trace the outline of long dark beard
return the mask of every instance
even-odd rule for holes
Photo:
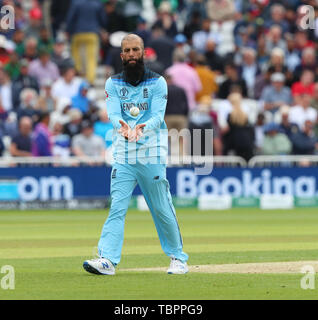
[[[125,76],[125,80],[132,85],[136,86],[142,80],[144,73],[144,64],[143,57],[137,60],[135,65],[131,65],[130,66],[129,61],[123,61],[123,67]]]

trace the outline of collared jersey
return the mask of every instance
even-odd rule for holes
[[[108,115],[114,127],[113,142],[113,157],[116,162],[127,161],[128,158],[133,161],[135,157],[137,160],[153,158],[157,158],[165,159],[168,147],[167,128],[164,119],[168,94],[166,81],[162,76],[146,68],[143,78],[138,85],[134,86],[125,81],[124,72],[114,75],[107,79],[105,86],[106,104]],[[117,132],[122,127],[118,120],[124,120],[132,129],[138,124],[146,124],[144,131],[144,136],[136,143],[129,142]],[[138,107],[140,111],[139,115],[135,117],[130,114],[131,107]]]

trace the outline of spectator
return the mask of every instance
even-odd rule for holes
[[[245,80],[247,87],[247,94],[249,98],[253,98],[254,96],[254,89],[256,77],[261,73],[261,71],[258,66],[256,62],[256,52],[254,49],[250,48],[245,48],[243,51],[243,62],[241,67],[240,68],[240,76]]]
[[[221,99],[226,99],[229,95],[232,90],[233,87],[237,87],[240,88],[241,93],[243,97],[247,97],[247,86],[245,80],[239,77],[239,75],[237,67],[232,63],[227,63],[225,66],[225,71],[226,79],[220,86],[218,93],[218,97]]]
[[[211,112],[212,100],[210,96],[202,96],[199,101],[197,107],[191,113],[189,119],[189,127],[191,139],[190,144],[190,154],[194,156],[203,156],[216,154],[217,155],[222,155],[222,145],[216,119],[217,118],[211,117]],[[199,135],[195,135],[194,130],[200,130]],[[209,130],[213,130],[213,133]]]
[[[20,106],[20,95],[23,89],[24,89],[28,88],[33,89],[38,93],[39,93],[39,86],[37,81],[34,77],[29,75],[29,63],[27,59],[22,59],[20,62],[20,75],[13,81],[12,86],[12,90],[13,106],[15,110]]]
[[[283,50],[285,53],[287,50],[287,46],[286,42],[282,36],[282,30],[280,26],[278,25],[272,25],[270,29],[265,41],[266,51],[269,55],[274,48],[279,48]]]
[[[200,79],[202,86],[202,90],[197,93],[196,97],[196,101],[199,101],[201,97],[207,95],[211,97],[212,96],[218,91],[218,85],[216,81],[216,74],[212,71],[210,69],[207,65],[206,60],[204,55],[198,55],[196,60],[196,64],[195,69]]]
[[[51,0],[50,13],[50,17],[52,25],[52,31],[54,39],[57,39],[58,31],[62,29],[64,23],[65,23],[68,11],[70,6],[71,0],[62,0],[64,1],[53,0],[52,2]]]
[[[205,58],[206,56],[208,66],[209,66],[211,70],[218,74],[224,73],[222,72],[224,71],[223,62],[224,62],[222,57],[216,52],[216,44],[215,40],[209,39],[208,39],[206,43]]]
[[[187,39],[184,34],[183,34],[180,33],[175,36],[174,40],[176,48],[177,50],[177,48],[183,51],[187,55],[189,55],[191,48],[188,44],[187,41]]]
[[[42,86],[44,81],[51,80],[52,82],[58,79],[59,77],[59,71],[55,63],[53,63],[50,59],[50,55],[47,51],[42,49],[39,53],[39,58],[31,62],[29,66],[29,75],[30,75],[37,79],[37,83],[38,82],[40,86]]]
[[[266,114],[268,119],[273,120],[273,116],[282,105],[292,105],[292,98],[290,89],[284,85],[285,80],[285,76],[281,73],[274,73],[271,77],[271,85],[266,87],[264,89],[260,98],[261,101],[264,102],[264,110],[268,111],[270,112]]]
[[[65,68],[74,66],[74,63],[69,53],[66,49],[66,45],[64,40],[60,37],[56,37],[56,41],[53,45],[53,51],[51,55],[51,61],[56,64],[59,70],[60,74],[63,70]]]
[[[168,37],[172,39],[176,36],[178,32],[176,23],[172,13],[171,6],[169,2],[165,1],[163,1],[159,7],[158,10],[158,17],[156,21],[153,26],[155,28],[159,28],[163,30],[164,34]]]
[[[19,133],[15,136],[13,138],[10,145],[10,152],[11,156],[18,157],[28,157],[32,156],[31,138],[32,128],[32,119],[29,117],[24,116],[20,119],[19,124]]]
[[[16,52],[12,52],[10,56],[10,60],[9,61],[4,67],[4,69],[8,74],[11,79],[12,80],[16,79],[20,74],[20,66],[18,54]]]
[[[12,51],[8,42],[8,41],[5,36],[0,34],[0,62],[2,65],[6,65],[10,60],[10,55],[11,51]]]
[[[313,122],[309,120],[306,120],[300,131],[296,133],[291,136],[291,140],[293,145],[293,154],[310,155],[315,153],[318,149],[317,137],[314,135],[313,128]]]
[[[24,49],[25,51],[24,45],[25,35],[23,31],[24,30],[18,29],[14,32],[12,39],[15,45],[15,51],[18,55],[21,58],[24,53]]]
[[[69,112],[71,108],[71,102],[69,98],[62,98],[57,100],[56,107],[54,111],[50,113],[50,127],[54,127],[52,126],[57,122],[63,125],[64,126],[70,122],[71,121],[71,117],[69,113]],[[78,110],[76,109],[72,109],[76,111]]]
[[[211,31],[211,19],[207,18],[203,20],[201,25],[201,29],[193,33],[192,38],[192,43],[195,50],[199,53],[204,54],[206,50],[206,45],[208,40],[210,40],[214,42],[215,46],[217,46],[220,41],[220,37],[219,34],[215,33],[216,32]]]
[[[286,105],[280,107],[279,114],[280,115],[278,123],[279,123],[279,131],[285,134],[290,138],[292,134],[293,134],[299,131],[299,128],[297,124],[293,123],[291,123],[289,119],[290,107]]]
[[[294,38],[292,34],[286,34],[285,37],[287,46],[286,55],[286,65],[289,71],[294,72],[294,71],[296,68],[301,62],[301,60],[299,56],[299,52],[296,48],[295,46],[295,42]]]
[[[228,127],[227,132],[224,137],[224,154],[228,154],[230,151],[234,151],[237,156],[241,156],[247,161],[253,156],[254,146],[254,129],[249,123],[247,114],[243,110],[241,105],[242,103],[242,96],[238,93],[231,93],[228,99],[233,108],[228,117]]]
[[[71,102],[71,107],[74,108],[78,109],[84,114],[89,112],[90,106],[92,102],[88,99],[87,94],[89,88],[89,84],[85,81],[84,81],[80,84],[78,92],[75,96],[72,97]]]
[[[89,157],[105,157],[105,143],[103,139],[95,134],[93,128],[92,124],[88,121],[83,121],[81,128],[81,133],[73,137],[72,142],[72,149],[75,156],[82,157],[86,156]]]
[[[302,73],[306,70],[312,70],[312,71],[316,70],[317,65],[316,56],[316,52],[315,48],[311,47],[307,47],[302,51],[301,58],[301,63],[295,68],[294,73],[294,81],[298,81],[299,80]]]
[[[32,135],[32,155],[36,157],[45,156],[52,156],[53,146],[53,138],[52,133],[49,128],[48,126],[50,121],[50,114],[47,112],[45,112],[40,115],[39,122],[35,127],[35,128]]]
[[[265,135],[262,148],[262,154],[267,155],[285,155],[290,154],[290,153],[292,149],[292,145],[290,141],[287,136],[283,133],[279,132],[279,127],[276,123],[270,122],[272,123],[268,123],[264,128],[264,131]]]
[[[24,46],[24,51],[22,57],[23,58],[27,59],[30,62],[37,58],[38,56],[38,43],[37,38],[31,37],[30,37],[26,39]]]
[[[193,11],[189,20],[187,21],[186,22],[183,30],[183,34],[187,37],[188,41],[191,41],[194,33],[201,30],[201,15],[199,11]]]
[[[94,123],[94,134],[101,137],[105,142],[106,149],[108,149],[112,144],[113,126],[111,122],[108,117],[107,111],[106,109],[102,109],[100,110],[99,111],[99,120]]]
[[[144,56],[145,66],[147,67],[151,70],[161,75],[163,75],[165,70],[164,66],[161,62],[157,60],[157,55],[155,51],[151,48],[147,47],[149,48],[145,48],[145,58]]]
[[[177,50],[174,52],[173,59],[174,63],[171,67],[166,70],[166,73],[170,75],[174,84],[184,89],[186,93],[190,111],[191,110],[194,109],[196,104],[195,101],[195,96],[202,88],[201,82],[199,77],[195,70],[187,65],[186,60],[186,56],[183,51]]]
[[[294,101],[296,105],[300,103],[301,97],[301,95],[306,94],[313,96],[314,90],[314,72],[311,70],[304,70],[301,75],[300,80],[299,82],[295,82],[292,86],[291,89]]]
[[[163,29],[159,27],[153,27],[152,30],[152,36],[150,41],[149,46],[155,50],[159,62],[162,63],[165,69],[171,66],[172,64],[172,60],[173,52],[175,48],[175,44],[173,40],[165,35]]]
[[[217,1],[211,0],[207,0],[206,5],[207,14],[212,21],[216,21],[220,23],[221,23],[227,20],[231,20],[234,18],[235,10],[234,2],[230,0],[221,0]]]
[[[70,156],[71,152],[70,146],[71,142],[70,138],[67,134],[63,133],[63,125],[59,122],[58,121],[53,125],[52,136],[53,143],[52,154],[53,156],[58,157],[65,159],[66,159]]]
[[[286,11],[283,5],[279,4],[274,4],[270,7],[270,11],[271,17],[267,22],[266,20],[264,27],[268,29],[270,29],[273,25],[277,25],[280,26],[281,29],[283,34],[284,34],[289,31],[289,25],[285,18],[286,12]]]
[[[286,77],[286,74],[288,70],[286,66],[285,67],[285,62],[284,60],[285,56],[284,51],[280,48],[276,47],[271,51],[270,62],[269,60],[268,70],[271,74],[276,73],[283,73]]]
[[[313,95],[311,102],[311,106],[318,111],[318,82],[316,82],[314,86],[314,90]]]
[[[141,37],[144,42],[144,46],[147,47],[151,38],[151,32],[147,27],[147,25],[146,20],[141,17],[138,17],[137,22],[137,27],[135,31],[134,30],[134,34],[136,34]]]
[[[0,69],[0,113],[4,113],[8,114],[13,108],[12,86],[12,83],[8,74],[4,69]]]
[[[110,0],[106,2],[104,6],[104,10],[106,17],[104,20],[103,27],[106,30],[110,33],[112,33],[123,30],[126,30],[126,24],[125,20],[123,16],[116,7],[117,0]]]
[[[38,109],[37,110],[38,102],[38,95],[37,93],[34,89],[28,88],[21,90],[20,99],[21,103],[18,109],[17,110],[17,116],[18,120],[26,116],[32,118],[33,123],[35,123],[38,121],[40,113]]]
[[[62,72],[61,76],[53,83],[52,88],[52,97],[55,99],[64,98],[68,98],[70,99],[78,93],[79,88],[82,81],[80,78],[75,76],[75,71],[74,67],[70,66],[67,66]]]
[[[45,79],[42,84],[38,100],[38,106],[39,110],[44,111],[53,112],[55,109],[56,100],[52,97],[51,88],[53,82],[49,79]]]
[[[40,35],[38,41],[38,48],[39,52],[44,51],[48,52],[51,55],[53,51],[53,46],[54,42],[52,38],[50,36],[49,30],[44,26],[42,26],[40,30]]]
[[[293,106],[290,111],[289,118],[290,122],[297,124],[299,128],[303,128],[305,121],[310,120],[314,124],[317,118],[317,110],[316,110],[310,106],[311,100],[311,95],[310,95],[306,93],[299,96],[300,98],[299,105]]]
[[[67,24],[66,31],[70,34],[71,42],[72,56],[74,59],[77,71],[84,75],[89,82],[93,84],[95,80],[96,72],[98,49],[99,40],[98,35],[105,19],[101,2],[97,0],[85,1],[87,0],[79,0],[71,3],[67,18]],[[86,53],[85,56],[85,63],[82,61],[80,53],[81,48],[85,48]],[[84,70],[84,65],[86,66],[86,70]]]
[[[77,109],[70,109],[67,114],[70,118],[70,122],[66,123],[64,126],[64,133],[70,136],[71,138],[76,135],[80,133],[81,129],[82,115],[81,111]]]
[[[40,30],[42,26],[42,19],[43,15],[42,14],[42,10],[37,6],[38,7],[33,7],[29,12],[29,17],[28,24],[25,31],[25,36],[28,37],[33,37],[38,39],[40,35]]]
[[[188,120],[187,118],[189,110],[188,102],[186,94],[184,89],[174,84],[170,75],[165,73],[165,78],[167,82],[168,88],[168,97],[165,116],[165,121],[167,125],[168,130],[176,129],[179,134],[182,129],[187,128],[187,124]],[[171,151],[171,155],[177,155],[179,151],[179,155],[183,155],[184,151],[183,147],[186,142],[183,143],[183,139],[171,139],[171,145],[170,149]]]

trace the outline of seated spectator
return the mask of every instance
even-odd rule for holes
[[[165,70],[164,66],[161,62],[157,60],[157,55],[155,51],[151,48],[147,47],[149,48],[145,48],[145,55],[144,59],[145,63],[145,66],[151,70],[161,75],[163,75]]]
[[[53,139],[51,130],[49,129],[50,115],[48,112],[45,112],[40,115],[39,122],[35,127],[35,128],[32,135],[32,155],[36,157],[45,156],[52,156],[53,146]]]
[[[262,147],[261,153],[265,155],[285,155],[290,154],[290,153],[292,149],[292,145],[286,134],[279,132],[279,127],[276,123],[272,122],[265,125],[264,130],[265,135]]]
[[[30,62],[34,60],[38,57],[38,43],[37,38],[31,37],[30,37],[26,39],[24,45],[24,51],[22,57],[23,58],[27,59]]]
[[[52,152],[53,156],[59,157],[64,159],[69,157],[71,153],[70,144],[71,146],[71,140],[69,136],[67,134],[63,133],[63,125],[59,122],[57,120],[53,126],[52,134],[53,144]]]
[[[27,89],[23,89],[20,95],[20,100],[21,102],[19,107],[17,110],[17,117],[19,121],[21,118],[26,116],[32,118],[33,123],[36,123],[38,120],[40,115],[40,111],[37,109],[38,105],[38,95],[34,89],[26,88]]]
[[[271,16],[269,20],[265,21],[264,27],[267,29],[271,28],[272,26],[276,25],[280,26],[281,29],[283,34],[289,31],[289,25],[287,21],[286,20],[286,11],[283,5],[279,4],[273,4],[270,8],[270,14]]]
[[[24,51],[24,45],[25,35],[23,30],[22,29],[18,29],[14,32],[12,40],[15,44],[15,51],[21,59],[22,55],[23,57]]]
[[[264,88],[260,100],[264,102],[264,110],[270,112],[265,115],[267,119],[271,118],[270,121],[272,121],[274,115],[277,111],[282,105],[292,105],[292,98],[290,89],[284,85],[285,80],[285,76],[281,73],[274,73],[271,77],[271,85]]]
[[[10,150],[10,154],[15,157],[28,157],[32,156],[31,134],[32,132],[32,119],[29,117],[25,116],[20,119],[19,124],[19,132],[16,136],[15,135],[11,141]]]
[[[301,63],[295,68],[294,73],[294,82],[299,81],[300,78],[302,74],[305,70],[315,70],[317,65],[316,56],[316,52],[315,48],[311,47],[308,47],[303,50],[301,54]]]
[[[49,79],[45,79],[42,83],[38,100],[38,109],[42,111],[44,111],[53,112],[55,109],[56,102],[54,98],[52,96],[51,90],[51,86],[53,82]]]
[[[29,71],[28,66],[29,68],[29,63],[27,59],[22,59],[20,62],[20,74],[12,83],[12,92],[13,106],[15,110],[20,106],[20,95],[23,89],[24,89],[28,88],[33,89],[38,93],[39,93],[39,85],[36,79],[28,74]]]
[[[279,123],[279,131],[285,134],[290,138],[292,134],[294,134],[299,131],[299,128],[297,124],[293,123],[290,122],[289,118],[289,114],[291,109],[289,106],[285,105],[283,105],[284,106],[281,106],[278,115],[279,113],[279,118],[277,119],[277,123]]]
[[[254,89],[256,78],[261,72],[261,71],[256,62],[256,52],[254,49],[250,48],[245,48],[243,51],[243,60],[242,64],[239,68],[240,72],[239,72],[241,79],[242,77],[245,81],[247,86],[247,94],[249,98],[254,98]]]
[[[304,70],[301,75],[300,80],[299,82],[295,82],[292,86],[291,88],[294,101],[296,105],[300,103],[301,97],[301,95],[306,94],[313,96],[314,90],[314,72],[311,70]]]
[[[295,47],[295,42],[294,38],[292,34],[289,33],[285,35],[286,42],[287,44],[286,59],[285,58],[287,68],[290,72],[294,72],[294,71],[296,68],[301,62],[301,60],[299,56],[299,52]]]
[[[54,42],[52,38],[50,36],[49,30],[44,26],[42,26],[40,30],[40,33],[38,41],[38,48],[39,52],[43,51],[47,52],[51,55],[53,51],[53,46]]]
[[[243,97],[247,97],[247,88],[245,80],[239,77],[238,71],[237,67],[233,64],[232,63],[228,63],[225,67],[225,71],[226,79],[220,86],[218,93],[218,97],[221,99],[227,99],[231,91],[231,88],[236,87],[240,87]]]
[[[88,82],[84,81],[83,80],[79,87],[78,93],[74,96],[72,97],[71,102],[71,107],[74,108],[78,109],[84,114],[85,114],[89,111],[91,103],[91,101],[87,98],[87,94],[89,87],[89,86]]]
[[[218,89],[218,85],[216,81],[216,74],[212,71],[210,69],[207,65],[205,56],[203,55],[198,55],[196,61],[195,69],[200,79],[202,85],[202,89],[196,95],[196,101],[199,101],[201,97],[206,95],[210,96],[214,96]]]
[[[254,128],[249,124],[248,119],[248,115],[243,111],[242,106],[242,96],[238,93],[231,93],[228,99],[234,109],[231,112],[228,117],[228,128],[226,133],[223,137],[224,147],[224,154],[228,154],[230,151],[234,151],[237,156],[241,156],[247,161],[253,156],[254,150]]]
[[[212,100],[210,96],[202,96],[199,101],[196,108],[191,113],[189,117],[189,127],[191,140],[190,143],[190,154],[193,156],[203,156],[216,154],[217,155],[222,155],[222,144],[220,136],[220,132],[217,123],[217,119],[211,116],[211,112]],[[194,135],[194,130],[201,130],[199,135]],[[211,131],[205,131],[208,130],[213,130],[213,135]]]
[[[27,28],[26,27],[25,33],[26,37],[31,37],[39,38],[42,25],[42,17],[43,19],[42,10],[39,8],[41,7],[35,6],[37,7],[33,7],[29,12],[29,16]]]
[[[70,54],[66,49],[66,45],[64,40],[60,37],[58,37],[53,45],[53,51],[51,55],[51,61],[57,65],[60,74],[62,73],[63,69],[74,66],[74,62]]]
[[[18,54],[16,52],[12,52],[10,55],[10,59],[8,63],[4,66],[4,69],[8,74],[11,80],[13,80],[17,78],[20,74],[20,66]]]
[[[311,102],[311,106],[318,111],[318,82],[316,82],[314,86],[314,91],[313,96]]]
[[[55,111],[51,112],[50,121],[50,127],[56,123],[57,122],[63,125],[64,126],[70,122],[71,121],[71,117],[69,112],[71,108],[71,103],[70,99],[66,98],[57,99]],[[78,110],[74,109],[72,109],[76,111]]]
[[[0,117],[6,117],[6,116],[13,108],[12,84],[12,83],[8,74],[5,70],[0,68],[0,113],[3,115]]]
[[[316,121],[317,117],[317,110],[316,110],[310,106],[311,100],[311,96],[308,94],[303,94],[299,96],[301,98],[299,102],[300,102],[299,105],[294,106],[290,109],[289,118],[290,122],[297,124],[300,129],[304,126],[305,121],[309,120],[313,123]]]
[[[100,136],[104,140],[106,145],[106,149],[108,149],[112,144],[113,126],[111,122],[108,117],[107,110],[105,109],[101,109],[103,110],[99,110],[99,120],[95,122],[93,127],[94,129],[94,133],[98,136]]]
[[[77,135],[72,138],[72,149],[75,156],[82,157],[105,157],[105,144],[104,139],[94,133],[93,126],[89,121],[83,121],[81,128],[81,133]]]
[[[204,55],[205,55],[207,62],[207,63],[211,70],[219,74],[223,73],[224,69],[224,62],[222,57],[216,52],[216,48],[217,44],[216,40],[208,38],[206,42]]]
[[[284,51],[280,48],[274,48],[271,53],[269,64],[267,69],[271,74],[276,73],[281,73],[285,75],[285,77],[288,71],[287,67],[285,65],[285,56]]]
[[[308,155],[313,154],[318,151],[318,142],[317,138],[314,134],[313,127],[313,122],[309,120],[306,120],[301,130],[291,136],[291,140],[293,145],[293,154]]]
[[[52,88],[52,96],[54,99],[63,98],[68,98],[70,99],[78,93],[79,88],[82,81],[82,79],[78,77],[76,77],[76,72],[73,66],[67,66],[63,71],[60,77],[53,83]]]
[[[266,52],[270,55],[271,51],[275,48],[279,48],[283,50],[283,52],[286,52],[287,50],[287,45],[285,40],[283,37],[282,30],[280,26],[278,25],[272,25],[266,37],[265,44],[266,48]]]
[[[70,109],[67,113],[67,114],[70,118],[70,122],[66,123],[64,126],[64,133],[70,136],[71,138],[76,135],[80,133],[81,129],[82,116],[82,112],[80,110],[76,109]]]
[[[30,75],[36,78],[40,86],[42,86],[43,82],[47,80],[56,81],[59,77],[59,71],[56,65],[50,60],[50,56],[49,52],[43,49],[39,52],[39,58],[31,62],[29,66],[29,75]]]

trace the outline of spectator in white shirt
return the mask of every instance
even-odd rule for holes
[[[310,106],[312,97],[308,94],[302,94],[300,98],[300,104],[296,106],[293,106],[290,110],[289,117],[289,121],[296,124],[301,128],[302,128],[307,120],[311,121],[314,124],[317,118],[317,110],[316,110]]]

